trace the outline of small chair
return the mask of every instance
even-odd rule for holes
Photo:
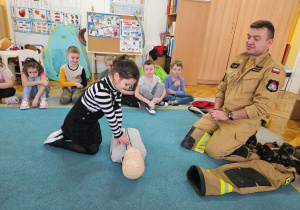
[[[24,62],[26,58],[31,57],[37,60],[38,62],[39,60],[39,56],[38,51],[28,50],[30,49],[24,49],[26,50],[22,50],[18,51],[19,64],[20,68],[20,73],[15,73],[17,74],[21,74],[23,67],[23,62]]]

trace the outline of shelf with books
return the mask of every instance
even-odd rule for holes
[[[179,0],[168,0],[167,9],[166,13],[171,15],[172,14],[177,13],[178,3]]]

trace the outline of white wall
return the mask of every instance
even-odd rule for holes
[[[144,53],[148,54],[148,52],[154,47],[152,46],[160,45],[159,33],[165,31],[167,15],[166,14],[167,0],[145,0],[144,17],[144,23],[143,25],[145,33],[145,44]],[[7,0],[6,3],[9,21],[10,33],[14,43],[17,43],[22,45],[29,44],[42,44],[45,50],[48,40],[48,36],[44,35],[28,34],[22,33],[15,33],[10,13],[10,8],[9,1]],[[82,28],[86,27],[86,12],[91,10],[91,6],[94,6],[94,11],[99,12],[109,13],[109,0],[81,0],[80,5]],[[98,61],[97,64],[98,72],[105,69],[103,62]],[[139,56],[137,66],[141,67],[145,57]],[[90,64],[91,66],[91,55],[92,54],[88,53],[89,57]]]

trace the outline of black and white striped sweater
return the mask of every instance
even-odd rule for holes
[[[120,129],[121,129],[122,121],[121,98],[121,94],[114,86],[109,76],[108,76],[90,86],[85,92],[82,98],[81,97],[81,102],[85,105],[88,110],[92,112],[96,112],[102,110],[106,117],[109,123],[109,125],[113,133],[115,138],[119,138],[123,133]],[[116,103],[120,106],[116,109],[114,109],[114,105]]]

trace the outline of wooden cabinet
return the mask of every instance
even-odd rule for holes
[[[8,27],[6,16],[6,11],[4,5],[0,5],[0,40],[4,38],[9,38]]]
[[[280,62],[284,53],[285,48],[295,15],[299,4],[299,0],[237,0],[212,0],[209,2],[205,2],[189,0],[179,0],[178,10],[177,14],[175,36],[172,60],[178,59],[182,61],[184,66],[182,73],[186,85],[196,85],[197,83],[208,84],[218,84],[222,79],[228,66],[232,61],[236,55],[245,51],[245,45],[250,24],[255,21],[261,19],[269,20],[274,24],[275,30],[275,39],[273,44],[270,49],[272,56]]]

